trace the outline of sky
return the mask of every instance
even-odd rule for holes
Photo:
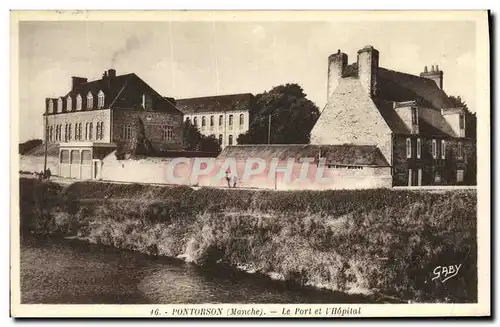
[[[337,22],[333,21],[303,22],[271,22],[267,21],[249,22],[146,22],[24,21],[19,24],[19,96],[20,142],[42,136],[44,98],[64,96],[71,89],[71,76],[85,77],[91,80],[100,79],[105,70],[115,68],[118,74],[135,73],[163,96],[182,98],[240,93],[260,93],[280,84],[297,83],[301,85],[310,100],[322,109],[326,103],[327,83],[327,57],[339,49],[347,54],[349,63],[356,62],[357,51],[366,45],[373,45],[379,52],[379,63],[381,67],[417,75],[427,66],[436,65],[444,72],[443,87],[448,95],[461,95],[471,111],[476,111],[475,61],[476,57],[475,23],[470,21],[379,21]]]

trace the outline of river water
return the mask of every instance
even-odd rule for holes
[[[26,238],[21,242],[21,303],[66,304],[143,304],[153,303],[162,304],[185,303],[353,303],[374,302],[374,299],[335,292],[293,286],[261,276],[248,274],[230,269],[216,268],[203,268],[174,259],[151,257],[138,253],[120,250],[114,248],[85,244],[77,241],[61,240],[45,240]]]

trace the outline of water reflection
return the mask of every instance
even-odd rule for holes
[[[176,260],[167,258],[154,258],[131,252],[100,246],[88,245],[73,241],[52,241],[32,239],[24,239],[21,246],[21,291],[22,303],[66,303],[83,304],[98,303],[107,304],[184,303],[349,303],[374,302],[369,298],[307,288],[300,288],[271,280],[263,276],[251,275],[228,269],[216,268],[202,268]]]

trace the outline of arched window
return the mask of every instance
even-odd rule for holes
[[[244,125],[244,115],[242,114],[240,114],[239,119],[239,124],[240,126]]]
[[[206,125],[206,117],[204,116],[202,116],[202,127],[205,127]]]
[[[210,126],[214,126],[214,116],[212,116],[214,115],[210,116]]]
[[[72,109],[72,100],[71,96],[68,96],[67,100],[66,101],[66,111],[72,111],[73,107]]]
[[[89,140],[92,140],[93,138],[93,124],[94,123],[90,122],[89,127]]]
[[[222,145],[223,138],[222,134],[219,134],[218,139],[219,145]]]
[[[98,109],[100,109],[104,107],[105,100],[105,96],[102,90],[100,90],[98,94]]]
[[[82,140],[82,123],[78,123],[78,140]]]
[[[61,98],[59,98],[58,101],[56,112],[62,112],[63,110],[63,99]]]
[[[68,138],[68,124],[65,124],[65,130],[64,137],[64,141],[67,142]]]
[[[229,115],[229,126],[232,126],[233,124],[233,115],[231,115],[233,114]]]
[[[78,94],[76,100],[76,109],[77,111],[82,109],[82,98],[80,94]]]
[[[89,138],[89,125],[88,121],[85,125],[85,140],[88,140]]]
[[[198,127],[198,121],[197,117],[194,117],[193,122],[194,126]]]
[[[233,135],[229,135],[229,140],[228,145],[232,145],[233,143]]]
[[[93,109],[93,96],[91,92],[89,91],[87,95],[87,109]]]
[[[185,122],[189,123],[188,122],[190,123],[190,117],[186,117]]]
[[[220,115],[219,118],[219,126],[222,126],[223,124],[223,115]]]
[[[71,141],[72,137],[72,124],[68,124],[68,138],[67,136],[68,141]]]

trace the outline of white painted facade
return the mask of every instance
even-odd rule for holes
[[[236,110],[234,111],[219,111],[199,113],[185,113],[183,119],[184,121],[188,120],[199,129],[201,134],[207,136],[214,135],[216,139],[220,141],[221,149],[229,145],[236,145],[238,136],[247,132],[249,128],[249,110]]]

